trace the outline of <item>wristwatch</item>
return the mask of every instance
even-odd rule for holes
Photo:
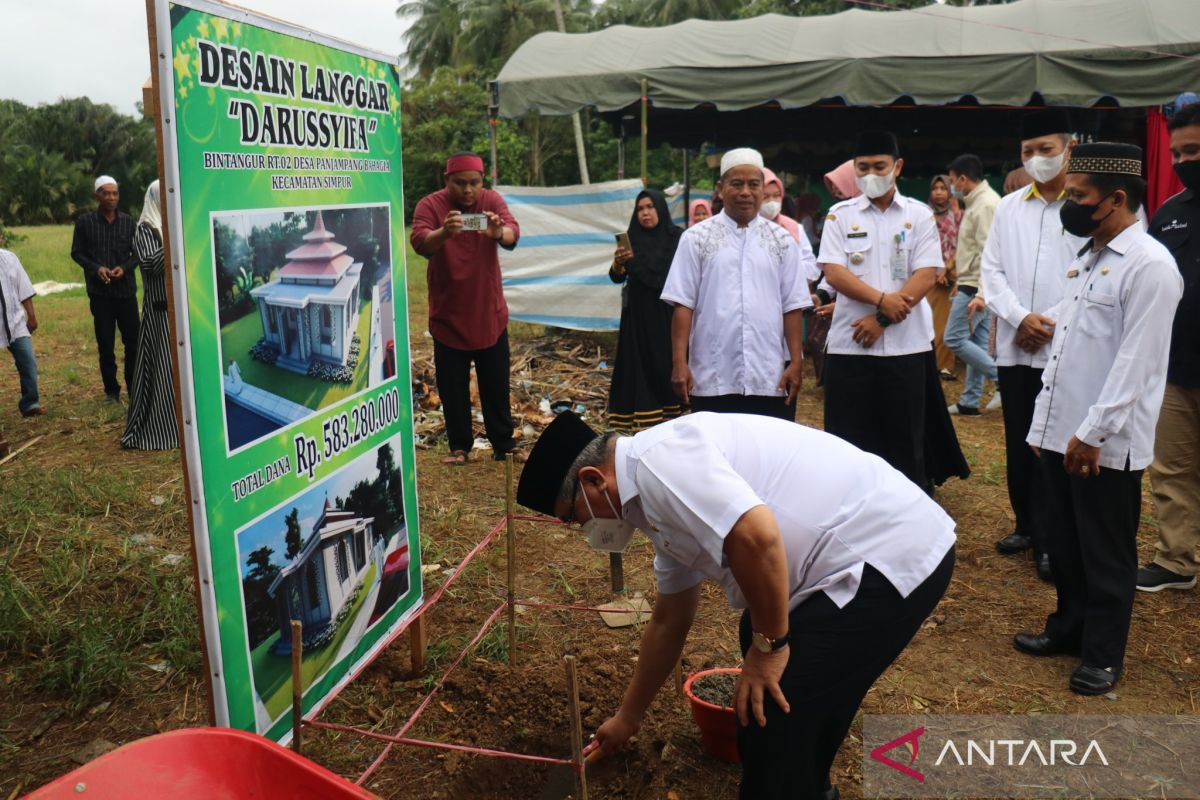
[[[764,653],[772,653],[788,645],[789,639],[789,634],[787,633],[777,638],[772,638],[756,631],[752,632],[752,643],[755,648]]]
[[[890,318],[885,315],[882,311],[876,311],[875,318],[878,324],[883,328],[887,328],[891,323]]]

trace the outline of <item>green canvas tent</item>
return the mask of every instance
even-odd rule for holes
[[[962,8],[933,5],[914,10],[884,12],[855,9],[829,16],[791,17],[772,15],[737,21],[692,20],[663,28],[617,26],[586,34],[540,33],[520,47],[497,76],[499,115],[517,119],[532,111],[559,116],[583,108],[614,112],[639,102],[644,78],[653,108],[733,111],[768,105],[789,109],[828,103],[852,106],[979,104],[993,106],[1053,105],[1143,107],[1167,103],[1182,90],[1196,87],[1200,73],[1200,0],[1018,0],[1010,4]]]

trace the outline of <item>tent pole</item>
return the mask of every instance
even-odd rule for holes
[[[648,185],[648,172],[647,168],[648,146],[648,80],[643,78],[641,81],[641,145],[640,158],[641,178],[644,185]]]
[[[690,177],[690,149],[685,147],[683,150],[683,201],[684,227],[688,227],[690,215],[689,213],[690,203],[691,186]]]
[[[498,83],[493,80],[490,84],[490,96],[488,126],[490,153],[490,178],[492,187],[496,185],[498,178],[498,166],[497,135],[496,128],[498,124]]]
[[[572,113],[572,122],[579,170],[581,183],[585,185],[590,184],[584,141],[581,124],[580,111]],[[560,33],[566,33],[564,17],[560,0],[554,0],[554,6],[557,28]]]

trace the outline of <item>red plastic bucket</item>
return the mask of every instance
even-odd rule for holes
[[[692,717],[700,729],[703,748],[708,755],[716,759],[730,763],[740,763],[736,740],[737,722],[734,709],[730,706],[718,706],[698,698],[692,691],[692,683],[712,674],[740,674],[740,669],[732,668],[718,668],[698,672],[688,677],[683,688],[690,704]]]

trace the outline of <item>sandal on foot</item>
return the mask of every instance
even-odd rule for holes
[[[449,465],[462,466],[468,463],[469,459],[469,452],[462,450],[453,450],[448,456],[443,459],[442,463]]]
[[[512,454],[514,463],[521,464],[527,463],[528,459],[528,455],[523,451],[515,449],[510,451],[498,453],[494,453],[493,458],[497,461],[504,461],[509,452]]]

